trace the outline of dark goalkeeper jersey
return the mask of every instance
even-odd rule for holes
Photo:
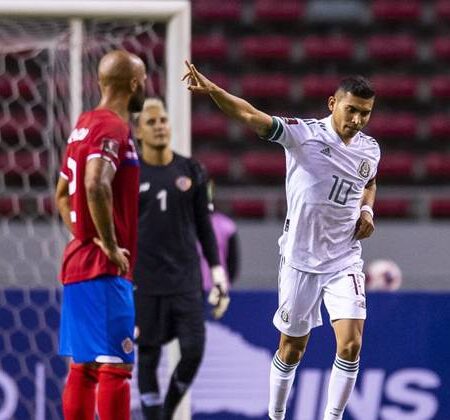
[[[217,246],[209,215],[205,172],[195,160],[175,154],[171,164],[163,166],[149,165],[141,160],[139,203],[139,215],[137,260],[134,277],[138,293],[153,295],[164,295],[177,294],[202,290],[202,284],[199,258],[196,245],[198,239],[210,266],[219,264]]]

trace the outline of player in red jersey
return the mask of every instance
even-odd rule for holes
[[[73,235],[64,252],[61,274],[63,289],[60,340],[60,354],[73,358],[63,396],[63,412],[66,420],[94,420],[96,402],[101,420],[125,420],[130,418],[130,397],[129,380],[134,359],[133,348],[134,309],[131,278],[136,255],[139,169],[138,159],[130,133],[129,122],[130,113],[140,111],[144,102],[146,73],[144,64],[138,56],[116,49],[101,58],[98,70],[101,99],[97,108],[81,115],[69,139],[56,190],[56,202],[63,221]]]

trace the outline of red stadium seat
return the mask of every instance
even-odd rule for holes
[[[408,217],[412,215],[412,205],[411,200],[403,198],[383,198],[375,200],[374,211],[377,218],[404,218]]]
[[[226,90],[230,90],[231,82],[229,76],[225,74],[221,73],[212,73],[208,75],[208,79],[209,79],[222,88]]]
[[[417,94],[418,83],[416,78],[406,75],[380,75],[372,77],[372,81],[376,92],[377,97],[383,97],[393,99],[399,98],[398,99],[412,98]]]
[[[241,17],[242,2],[239,0],[229,0],[225,1],[221,0],[196,0],[192,2],[193,9],[192,14],[194,20],[211,22],[212,21],[239,21]]]
[[[266,207],[264,201],[257,199],[252,199],[239,198],[231,200],[231,210],[234,216],[238,218],[264,218],[266,214]]]
[[[291,38],[287,36],[280,36],[274,35],[272,36],[249,36],[241,38],[241,57],[245,59],[249,58],[252,59],[272,59],[277,60],[290,58],[293,43]]]
[[[11,196],[13,197],[1,197],[0,200],[0,215],[3,217],[9,217],[14,215],[18,213],[19,209],[17,198],[16,196]]]
[[[318,98],[322,99],[326,98],[331,95],[333,95],[342,77],[337,76],[333,76],[312,74],[303,77],[300,81],[302,91],[304,97],[309,98]]]
[[[308,59],[320,59],[343,60],[348,60],[352,58],[354,53],[355,47],[353,39],[351,38],[339,36],[326,37],[318,36],[309,36],[304,39],[302,43],[304,54]]]
[[[450,37],[446,36],[438,36],[440,37],[436,37],[433,41],[432,47],[434,56],[435,59],[444,60],[449,60],[450,58]]]
[[[431,94],[433,99],[438,98],[446,99],[450,98],[450,76],[444,75],[437,75],[432,78],[430,84]]]
[[[409,23],[419,20],[422,12],[420,1],[414,0],[399,0],[395,1],[389,0],[374,0],[372,3],[372,14],[374,19],[379,22],[398,22],[405,21]]]
[[[298,0],[285,0],[281,1],[277,0],[256,0],[254,7],[254,17],[256,21],[276,22],[298,22],[300,18],[304,15],[304,5]]]
[[[267,75],[260,74],[258,75],[244,75],[241,79],[241,86],[242,96],[246,97],[265,98],[269,98],[279,97],[288,99],[290,91],[291,81],[289,77],[282,74],[277,74]]]
[[[57,212],[55,203],[53,197],[45,195],[42,195],[37,197],[37,210],[39,215],[47,216],[56,214]]]
[[[192,116],[192,134],[195,140],[204,141],[210,139],[222,138],[226,138],[228,134],[228,123],[227,119],[223,114],[219,113],[208,113],[198,112]]]
[[[450,154],[430,153],[425,159],[425,170],[427,178],[434,181],[446,181],[450,180]]]
[[[229,44],[225,38],[221,36],[216,35],[214,36],[198,36],[193,38],[192,43],[192,55],[194,60],[199,60],[203,59],[208,60],[227,60],[228,50]]]
[[[414,37],[407,35],[372,35],[367,41],[367,54],[369,59],[390,61],[409,60],[416,58],[417,52],[417,43]]]
[[[435,2],[435,14],[434,19],[437,20],[446,20],[446,21],[450,20],[450,0],[438,0],[436,1]]]
[[[252,177],[257,177],[266,180],[277,179],[281,179],[285,176],[286,170],[285,158],[282,151],[252,151],[242,154],[240,161],[245,175]]]
[[[378,167],[377,178],[381,180],[386,179],[390,179],[398,181],[402,180],[410,182],[414,181],[414,175],[415,157],[413,154],[406,152],[397,152],[383,155]]]
[[[418,119],[415,115],[407,113],[397,113],[388,115],[376,114],[372,117],[366,130],[368,133],[376,139],[383,139],[385,138],[402,140],[414,140],[417,134],[418,128]]]
[[[430,204],[430,216],[434,218],[449,218],[450,216],[450,198],[441,198],[437,199],[433,199]]]
[[[429,134],[431,138],[436,139],[441,139],[450,140],[450,116],[446,114],[437,114],[431,116],[428,120],[428,124]]]
[[[212,178],[227,177],[229,173],[231,162],[230,155],[225,152],[214,151],[208,152],[203,152],[195,153],[194,158],[205,166],[208,173]]]
[[[2,75],[0,78],[0,96],[3,100],[4,99],[10,98],[13,94],[12,82],[11,78],[6,75]]]

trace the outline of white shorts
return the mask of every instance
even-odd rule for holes
[[[294,337],[301,337],[307,335],[311,329],[322,325],[322,319],[320,309],[323,299],[331,321],[339,319],[366,319],[365,276],[362,270],[362,262],[338,272],[317,274],[300,271],[286,264],[282,258],[280,264],[278,283],[279,283],[279,306],[273,318],[274,325],[283,334]]]

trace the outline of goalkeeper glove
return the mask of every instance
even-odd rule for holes
[[[208,303],[213,306],[212,314],[215,319],[219,319],[223,316],[227,309],[230,302],[230,299],[228,293],[228,286],[227,277],[225,271],[223,267],[218,265],[211,268],[211,273],[213,285],[208,297]]]

